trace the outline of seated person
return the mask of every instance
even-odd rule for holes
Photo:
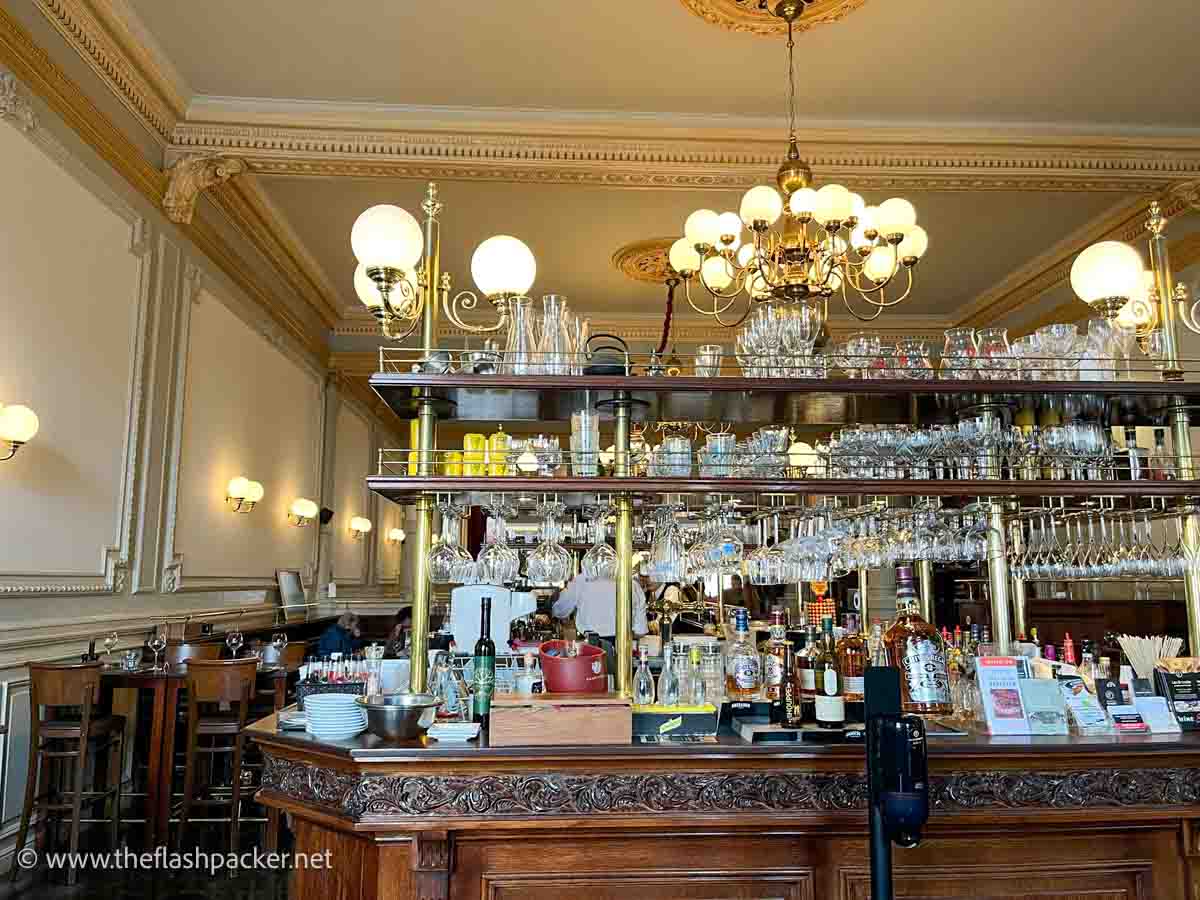
[[[347,611],[342,614],[335,623],[331,624],[322,634],[318,643],[317,654],[319,658],[327,657],[335,653],[340,653],[347,657],[362,647],[363,643],[357,614]]]
[[[397,612],[392,627],[385,644],[384,657],[390,659],[406,657],[412,628],[412,614],[411,607],[405,607]]]

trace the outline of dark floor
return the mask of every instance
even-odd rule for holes
[[[10,885],[7,870],[0,873],[0,900],[177,900],[286,900],[289,872],[258,867],[231,872],[226,868],[212,875],[208,870],[155,868],[118,871],[81,871],[77,885],[67,886],[64,872],[52,872],[44,865],[32,872],[22,872],[15,885]],[[187,849],[216,852],[225,845],[227,831],[217,826],[196,826],[197,843],[189,842]],[[243,852],[262,846],[258,829],[247,828],[239,849]],[[86,850],[107,851],[107,844],[100,835],[93,846],[84,846]]]

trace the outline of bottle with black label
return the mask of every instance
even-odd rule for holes
[[[491,597],[484,597],[481,601],[481,617],[480,636],[474,647],[472,686],[472,719],[480,724],[480,737],[481,743],[485,741],[490,719],[490,709],[495,683],[495,645],[490,635]]]
[[[819,727],[829,729],[841,729],[845,727],[846,716],[844,692],[838,662],[833,631],[833,622],[831,617],[825,617],[822,621],[823,632],[818,651],[814,659],[814,670],[816,686],[814,699],[816,722]]]

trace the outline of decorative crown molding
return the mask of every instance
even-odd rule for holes
[[[635,281],[657,284],[664,284],[669,276],[675,274],[669,263],[669,251],[676,239],[671,237],[662,237],[633,242],[618,249],[612,256],[612,263],[615,268],[627,277]]]
[[[27,133],[35,130],[38,125],[36,112],[26,96],[20,83],[12,73],[0,70],[0,119],[11,122]]]
[[[181,158],[169,168],[169,182],[162,201],[163,208],[168,218],[177,224],[191,224],[194,215],[196,203],[201,193],[247,171],[246,163],[235,157],[214,154]]]
[[[445,178],[537,183],[562,183],[657,189],[734,190],[771,182],[783,154],[782,125],[732,119],[712,122],[671,115],[622,119],[522,113],[474,121],[462,110],[396,112],[391,128],[360,128],[349,121],[335,126],[255,124],[273,117],[266,106],[244,111],[250,122],[183,122],[176,126],[167,159],[198,153],[236,153],[254,173],[284,176]],[[1047,130],[1035,133],[996,129],[863,127],[802,128],[801,151],[818,179],[853,183],[858,190],[1023,190],[1157,192],[1170,183],[1200,176],[1200,136],[1162,138],[1069,135]]]
[[[769,11],[778,0],[680,0],[684,7],[707,22],[735,32],[767,36],[775,36],[786,34],[787,28],[786,22]],[[801,17],[794,25],[794,32],[804,32],[817,25],[836,22],[863,5],[867,0],[807,0],[807,5]]]
[[[34,4],[47,20],[149,132],[163,145],[167,142],[175,125],[184,115],[187,91],[178,75],[160,53],[149,46],[149,34],[126,3],[120,0],[34,0]]]

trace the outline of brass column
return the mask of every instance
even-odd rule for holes
[[[1179,360],[1178,312],[1175,306],[1173,279],[1165,231],[1167,222],[1155,201],[1151,206],[1147,227],[1150,233],[1149,243],[1151,264],[1154,271],[1164,349],[1162,376],[1164,381],[1182,381],[1183,375]],[[1169,418],[1179,480],[1196,479],[1196,468],[1192,453],[1189,416],[1183,396],[1174,396]],[[1189,566],[1184,575],[1185,601],[1188,625],[1188,646],[1192,656],[1200,654],[1200,571]],[[1200,549],[1200,514],[1190,513],[1182,517],[1182,541],[1186,553],[1193,557]]]
[[[860,619],[860,634],[868,634],[870,625],[869,620],[870,605],[869,602],[869,570],[866,568],[858,568],[858,576],[860,600],[860,607],[859,611]]]
[[[434,536],[434,497],[420,496],[415,503],[417,526],[415,539],[411,614],[412,624],[410,651],[410,690],[423,694],[427,688],[429,629],[432,589],[428,569],[428,556]],[[440,228],[438,220],[442,205],[438,198],[436,184],[430,182],[422,208],[426,215],[424,226],[425,252],[423,260],[424,272],[424,305],[422,313],[422,351],[427,356],[436,346],[439,314],[438,301],[438,281],[440,277]],[[418,416],[418,475],[425,478],[436,474],[436,437],[437,417],[436,406],[430,390],[422,389],[416,401]]]
[[[1015,634],[1028,636],[1026,580],[1015,575],[1011,578],[1013,627]],[[1010,522],[1010,547],[1012,551],[1011,556],[1019,558],[1023,547],[1023,527],[1020,521]]]
[[[923,618],[931,624],[935,624],[934,581],[933,563],[928,560],[920,560],[915,563],[919,581],[920,603],[920,611]]]
[[[633,563],[633,502],[630,494],[622,493],[617,497],[617,515],[615,535],[615,549],[618,561],[615,596],[615,647],[616,663],[615,682],[616,691],[623,697],[632,697],[632,651]],[[629,476],[630,446],[630,422],[631,404],[628,392],[621,391],[616,394],[613,405],[615,418],[614,469],[616,478]]]
[[[1009,653],[1013,638],[1010,605],[1010,573],[1007,556],[1004,516],[1004,504],[998,497],[985,501],[987,513],[987,534],[986,547],[992,620],[992,639],[1000,656]],[[988,450],[986,462],[987,470],[985,478],[996,479],[1000,476],[1001,459],[997,448],[993,446]],[[989,429],[999,424],[999,413],[993,408],[982,410],[984,428]]]

